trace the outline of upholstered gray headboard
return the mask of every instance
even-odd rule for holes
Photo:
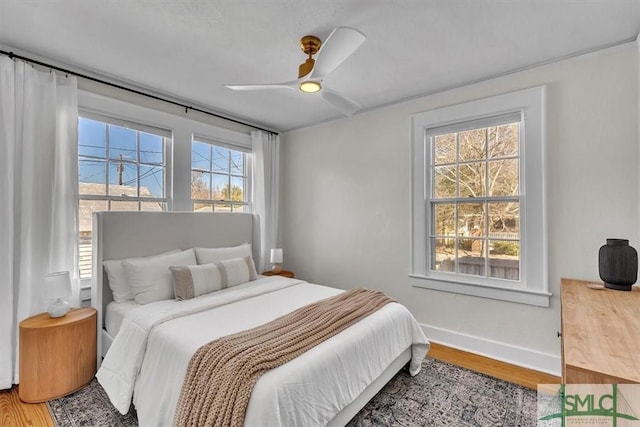
[[[103,261],[153,255],[173,249],[185,249],[193,247],[222,247],[233,246],[247,242],[251,244],[256,265],[260,265],[260,234],[258,216],[247,213],[203,213],[181,212],[98,212],[93,214],[93,234],[92,238],[93,252],[92,279],[92,304],[98,311],[98,338],[103,327],[103,314],[107,305],[113,298],[108,283],[108,278],[103,268]],[[98,357],[101,351],[100,339],[98,339]]]

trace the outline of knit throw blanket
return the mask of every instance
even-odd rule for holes
[[[251,393],[259,377],[267,371],[282,365],[376,311],[393,300],[377,290],[354,289],[306,306],[258,327],[214,340],[198,349],[190,361],[178,402],[174,422],[175,426],[242,426]]]

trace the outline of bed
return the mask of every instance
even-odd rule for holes
[[[247,243],[251,245],[253,258],[258,266],[259,222],[255,215],[244,213],[102,212],[94,214],[92,305],[98,309],[98,378],[115,407],[124,414],[133,402],[141,425],[171,425],[187,366],[192,354],[201,346],[219,337],[248,329],[316,301],[340,294],[342,290],[278,276],[257,276],[256,280],[182,301],[170,299],[144,304],[115,302],[103,264],[110,261],[149,256],[177,249],[233,247]],[[408,364],[412,375],[418,372],[429,345],[420,327],[405,307],[393,302],[291,361],[264,374],[255,385],[246,412],[245,425],[343,426],[402,368]]]

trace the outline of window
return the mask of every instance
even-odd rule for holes
[[[174,114],[82,90],[78,91],[79,114],[78,151],[79,170],[80,274],[82,281],[81,287],[88,288],[91,274],[91,249],[92,215],[93,211],[118,210],[151,210],[188,211],[193,209],[192,192],[192,176],[193,135],[202,135],[198,142],[213,144],[240,153],[242,159],[241,164],[237,155],[227,152],[230,187],[229,193],[237,198],[238,192],[232,190],[234,185],[241,188],[242,200],[229,200],[227,210],[240,211],[251,208],[250,173],[251,163],[251,139],[250,134],[223,128],[203,120],[197,120],[188,114]],[[216,204],[216,210],[224,210],[213,199],[207,198],[209,204]],[[224,167],[216,164],[215,172],[220,174]],[[241,176],[245,177],[240,186],[237,179]],[[216,161],[225,154],[216,155]],[[240,168],[244,168],[242,173],[237,172]]]
[[[166,209],[166,150],[171,132],[142,125],[81,112],[78,125],[79,182],[79,203],[78,207],[79,229],[79,256],[80,278],[89,278],[91,274],[91,251],[92,213],[98,211],[118,210],[123,211],[161,211]]]
[[[197,138],[192,143],[191,193],[193,211],[208,211],[245,212],[249,210],[248,196],[248,157],[245,152],[239,149],[227,147],[214,142],[208,142],[203,138]]]
[[[544,306],[548,305],[544,200],[543,127],[543,88],[535,88],[417,114],[413,117],[412,156],[412,249],[411,282],[416,286]]]
[[[457,131],[450,129],[430,129],[425,133],[430,153],[430,186],[429,207],[431,217],[429,233],[430,255],[430,269],[434,271],[518,281],[520,277],[520,251],[519,208],[520,204],[519,167],[519,117],[495,117],[489,120],[490,126],[484,126],[476,122],[462,123]]]

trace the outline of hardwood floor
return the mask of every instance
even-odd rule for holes
[[[21,427],[25,426],[44,427],[55,427],[51,418],[46,403],[32,404],[23,403],[19,398],[17,385],[10,390],[6,390],[0,391],[0,426],[5,427]]]
[[[560,378],[555,376],[520,367],[435,343],[431,343],[431,348],[428,355],[433,358],[453,364],[527,387],[536,389],[537,384],[550,383],[560,383]],[[0,426],[5,427],[39,426],[46,427],[55,427],[45,404],[27,404],[20,401],[17,386],[9,391],[0,391]]]
[[[562,381],[560,377],[525,368],[475,354],[449,347],[436,343],[432,342],[428,356],[443,361],[510,382],[512,382],[532,389],[536,389],[538,384],[558,384]]]

